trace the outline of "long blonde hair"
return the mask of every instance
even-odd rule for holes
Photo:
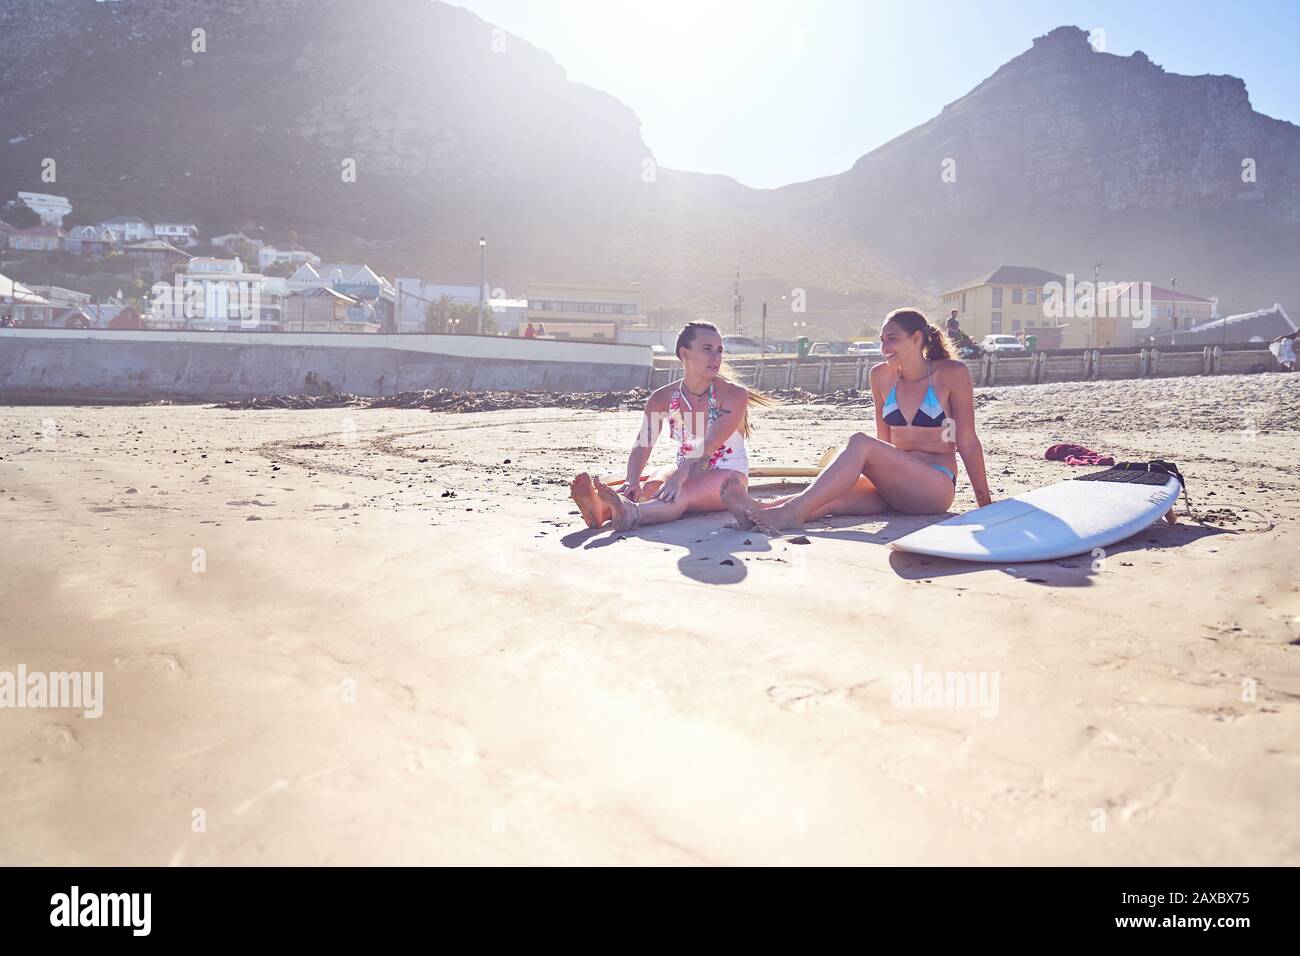
[[[677,338],[674,352],[680,362],[682,348],[689,348],[698,334],[704,330],[721,335],[720,331],[714,324],[703,321],[691,321],[684,325]],[[749,438],[752,432],[748,410],[754,407],[774,407],[780,404],[777,399],[759,390],[743,385],[747,390],[747,401],[745,421],[742,431],[744,437]],[[740,377],[724,358],[720,368],[718,378],[729,384],[741,384]]]

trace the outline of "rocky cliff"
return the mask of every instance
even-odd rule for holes
[[[1190,292],[1219,296],[1228,309],[1300,300],[1300,128],[1253,111],[1244,82],[1234,77],[1169,75],[1140,51],[1127,58],[1095,51],[1081,29],[1062,26],[1045,36],[935,118],[863,157],[847,172],[810,188],[784,190],[792,214],[844,223],[898,270],[948,286],[1004,263],[1034,265],[1091,278],[1093,263],[1102,261],[1104,275],[1164,282],[1173,273]]]
[[[489,284],[519,295],[528,280],[640,280],[646,311],[673,307],[729,318],[732,278],[744,273],[751,320],[761,297],[773,300],[771,329],[788,333],[793,316],[774,305],[794,288],[806,289],[811,332],[856,332],[865,317],[933,293],[1003,263],[1089,274],[1099,259],[1108,278],[1179,279],[1179,287],[1245,309],[1280,301],[1300,313],[1300,128],[1254,113],[1241,79],[1169,75],[1140,53],[1126,58],[1095,52],[1077,27],[1055,29],[936,117],[865,156],[844,174],[772,191],[751,190],[726,178],[658,168],[631,109],[604,93],[571,82],[549,54],[461,9],[427,0],[168,0],[7,0],[0,9],[0,195],[26,189],[69,195],[77,223],[124,213],[197,222],[208,232],[264,227],[269,238],[283,240],[290,229],[325,258],[369,261],[385,272],[477,282],[479,234],[489,235]],[[47,158],[57,162],[56,182],[40,179]],[[1254,182],[1242,182],[1244,160],[1253,161]]]
[[[607,94],[570,81],[550,55],[459,8],[425,0],[171,0],[163,5],[150,0],[8,0],[0,10],[0,113],[7,118],[0,150],[0,190],[32,189],[69,195],[77,222],[118,214],[193,220],[210,233],[260,226],[281,241],[292,228],[306,246],[329,258],[368,260],[387,272],[474,283],[478,275],[478,235],[489,235],[489,284],[519,296],[528,280],[640,280],[646,310],[675,306],[728,315],[735,271],[774,294],[805,286],[822,315],[874,312],[916,294],[876,266],[866,246],[766,218],[759,194],[728,180],[657,168],[632,110]],[[41,162],[56,159],[57,182],[40,181]]]

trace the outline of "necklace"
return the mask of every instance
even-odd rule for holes
[[[702,398],[709,392],[711,385],[707,385],[703,391],[697,393],[687,387],[685,383],[685,379],[683,379],[681,387],[689,394],[697,398]]]

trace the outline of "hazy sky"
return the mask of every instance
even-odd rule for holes
[[[927,0],[455,0],[457,4],[550,52],[572,79],[611,93],[638,113],[645,140],[662,166],[731,176],[752,187],[771,187],[841,172],[863,154],[933,116],[1032,44],[1032,38],[1062,24],[1104,30],[1106,51],[1126,56],[1139,48],[1169,72],[1230,74],[1244,78],[1256,111],[1300,123],[1300,0],[1180,0],[935,2]]]

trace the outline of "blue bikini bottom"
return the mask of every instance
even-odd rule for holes
[[[941,472],[950,477],[955,488],[956,480],[956,476],[954,472],[947,467],[936,465],[931,465],[931,467]]]

